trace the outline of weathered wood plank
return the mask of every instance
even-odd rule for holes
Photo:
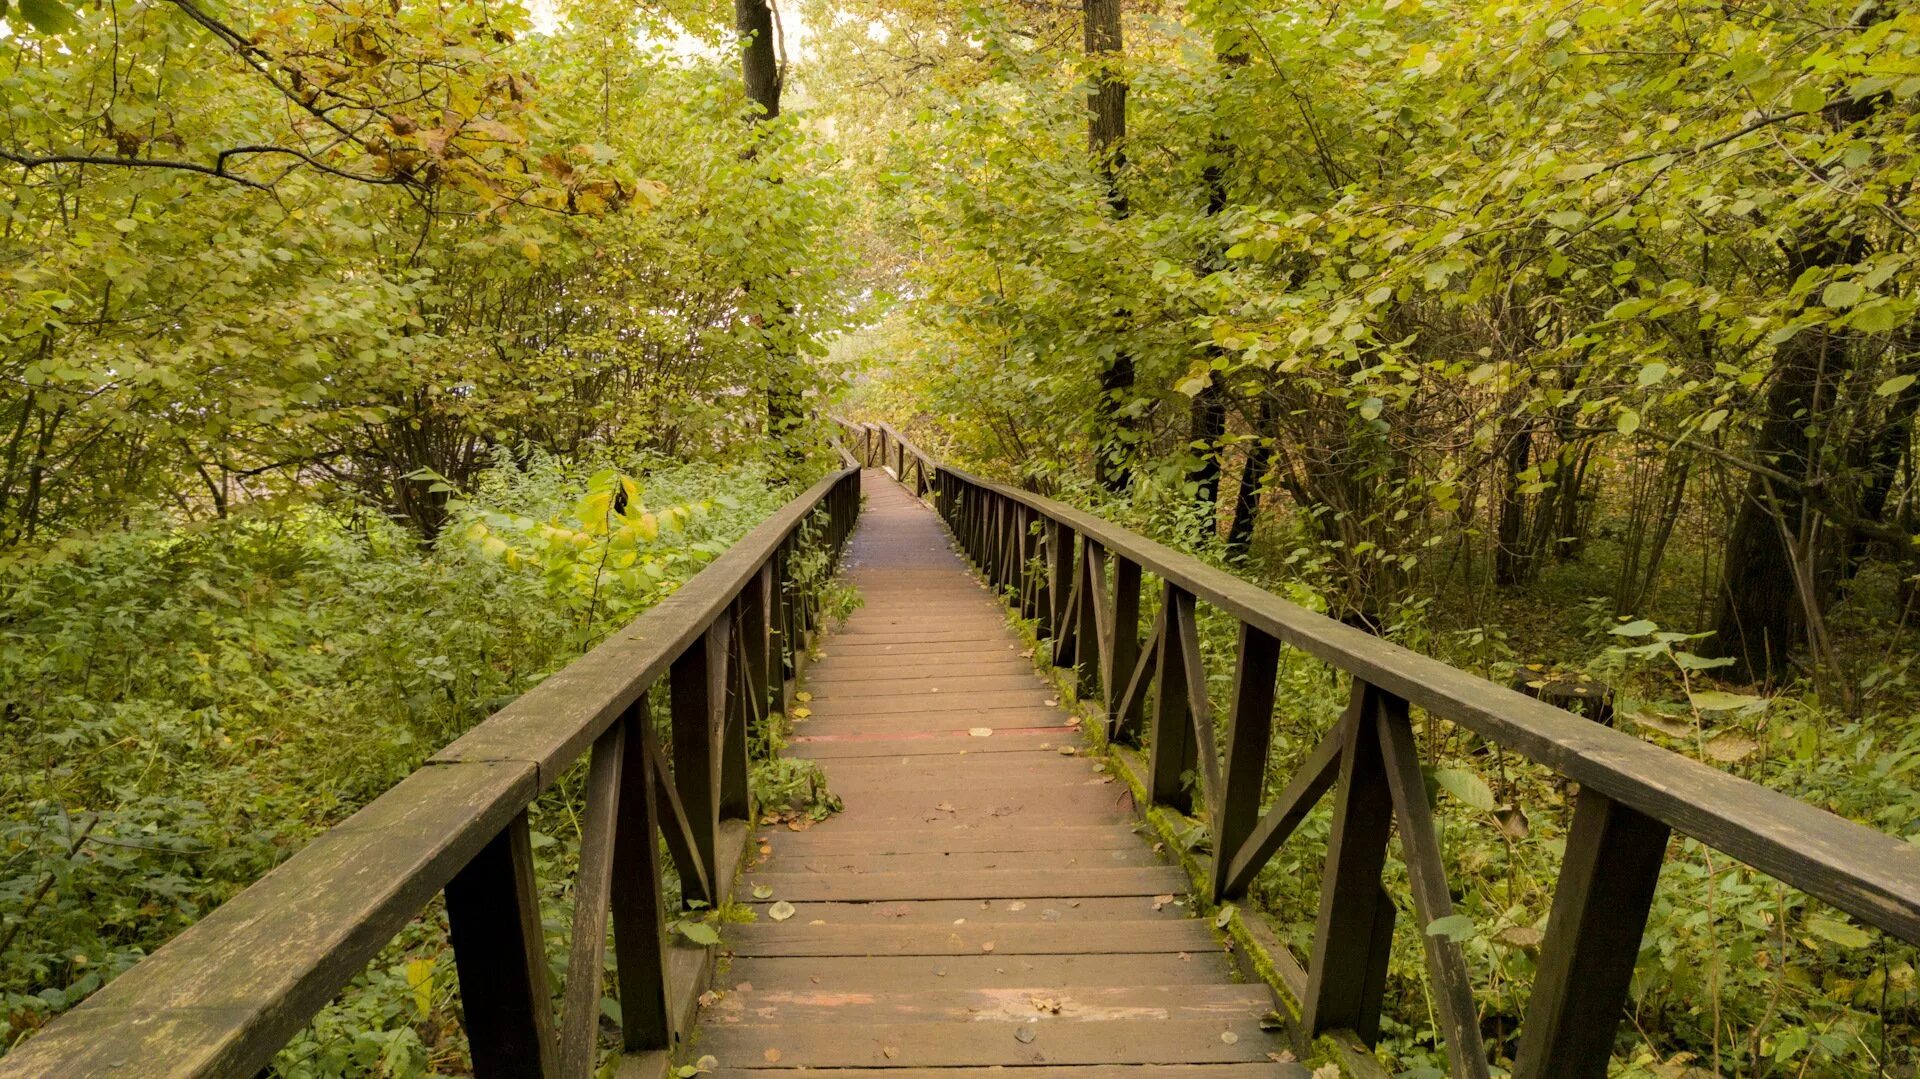
[[[1080,869],[1074,872],[1024,871],[843,875],[750,872],[749,881],[772,888],[776,894],[794,902],[846,900],[889,901],[920,899],[977,899],[1022,898],[1044,894],[1072,897],[1091,896],[1159,895],[1184,891],[1187,882],[1182,872],[1171,868]]]
[[[1130,846],[1104,850],[1060,849],[1037,851],[935,852],[883,854],[829,854],[791,850],[774,842],[775,853],[763,862],[758,872],[805,872],[819,874],[857,874],[938,872],[1043,871],[1069,873],[1089,868],[1149,867],[1165,864],[1136,838]]]
[[[1272,1010],[1272,1001],[1265,986],[1223,984],[1194,986],[1106,986],[1056,990],[1040,994],[1024,988],[984,988],[906,993],[854,994],[816,989],[770,989],[757,987],[745,992],[728,992],[702,1013],[702,1022],[711,1025],[753,1025],[859,1021],[877,1023],[1024,1021],[1043,1017],[1048,1023],[1096,1020],[1160,1021],[1218,1019],[1260,1019]]]
[[[1039,988],[1102,985],[1201,985],[1233,982],[1234,971],[1226,954],[1213,952],[1106,955],[907,957],[797,957],[737,959],[729,969],[726,986],[844,989],[871,992],[916,992],[977,987]]]
[[[1159,897],[1032,897],[1019,899],[870,902],[806,902],[794,904],[793,921],[804,926],[819,922],[825,925],[954,925],[959,918],[1006,924],[1035,924],[1186,919],[1189,911],[1185,897],[1170,894]],[[749,906],[765,921],[774,900],[749,902]]]
[[[861,829],[850,827],[814,828],[798,833],[774,828],[759,833],[781,854],[895,854],[930,853],[1103,851],[1137,848],[1142,838],[1126,824],[1099,825],[1065,824],[921,828]]]
[[[764,1069],[789,1060],[820,1067],[1025,1066],[1048,1064],[1265,1062],[1271,1044],[1256,1019],[1209,1019],[1154,1022],[1098,1021],[1007,1023],[800,1024],[745,1027],[720,1025],[707,1030],[701,1046],[725,1067]],[[1035,1031],[1030,1041],[1013,1036],[1016,1027],[1028,1025]]]
[[[1018,1079],[1308,1079],[1310,1072],[1297,1064],[1270,1064],[1263,1064],[1082,1064],[1078,1066],[1051,1066],[1021,1067]],[[992,1071],[986,1067],[890,1067],[886,1079],[1000,1079],[1007,1071]],[[860,1067],[808,1067],[804,1073],[805,1079],[874,1079],[874,1071]],[[748,1075],[784,1075],[780,1069],[742,1069],[738,1067],[719,1067],[709,1079],[742,1079]],[[658,1079],[650,1075],[621,1071],[617,1079]],[[790,1075],[804,1075],[796,1069]]]
[[[923,956],[1044,954],[1048,955],[1202,951],[1220,947],[1210,928],[1194,919],[1022,924],[969,920],[957,925],[869,925],[843,926],[778,923],[740,925],[727,934],[727,946],[737,956]]]

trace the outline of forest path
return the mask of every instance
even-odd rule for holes
[[[799,723],[791,754],[820,761],[846,810],[805,832],[767,825],[755,831],[759,853],[738,890],[758,920],[724,927],[725,947],[734,957],[702,1012],[694,1056],[714,1055],[720,1077],[878,1077],[877,1068],[928,1079],[962,1079],[994,1066],[1022,1068],[1016,1075],[1101,1079],[1156,1076],[1226,1079],[1306,1076],[1296,1065],[1278,1063],[1286,1041],[1260,1024],[1273,1005],[1265,984],[1241,982],[1211,927],[1185,915],[1186,875],[1163,862],[1135,832],[1132,796],[1088,759],[1077,726],[1036,673],[998,605],[957,554],[940,519],[883,472],[869,471],[862,486],[870,499],[849,547],[845,570],[866,601],[823,645],[825,656],[809,671],[811,717]],[[792,904],[792,916],[775,922],[773,906]]]

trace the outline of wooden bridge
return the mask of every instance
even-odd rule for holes
[[[0,1076],[253,1076],[413,919],[445,913],[476,1076],[588,1077],[611,1051],[620,1077],[655,1079],[686,1063],[740,1079],[902,1072],[923,1079],[985,1079],[994,1065],[1036,1078],[1303,1076],[1292,1055],[1330,1056],[1346,1075],[1384,1075],[1365,1048],[1378,1035],[1396,904],[1381,886],[1391,834],[1399,834],[1415,917],[1425,926],[1452,914],[1451,894],[1418,759],[1418,725],[1447,721],[1578,783],[1571,830],[1512,1074],[1533,1078],[1604,1076],[1660,867],[1673,832],[1692,837],[1902,940],[1920,943],[1920,849],[1323,618],[1095,516],[937,464],[887,425],[843,424],[846,462],[643,617],[440,752],[427,765],[2,1059]],[[583,757],[587,792],[564,985],[552,988],[525,810]],[[1327,794],[1333,801],[1317,923],[1305,962],[1232,903]],[[847,810],[803,831],[759,822],[748,795],[748,735],[778,709],[800,718],[789,753],[820,761]],[[1352,684],[1348,711],[1267,803],[1271,731],[1282,648],[1327,662]],[[1456,1077],[1490,1074],[1464,953],[1445,935],[1423,933],[1433,1020]],[[804,564],[843,554],[866,606],[823,636]],[[1216,719],[1195,614],[1204,603],[1239,623],[1230,699]],[[755,914],[723,919],[721,944],[703,948],[669,931],[667,865],[686,900]],[[601,1018],[609,987],[620,1001],[617,1025]],[[602,984],[609,927],[614,951],[612,987]],[[1169,821],[1205,843],[1168,843]]]

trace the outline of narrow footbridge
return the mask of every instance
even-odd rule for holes
[[[1447,935],[1422,932],[1429,1007],[1401,1021],[1434,1027],[1456,1077],[1488,1076],[1496,1048],[1527,1079],[1604,1076],[1661,866],[1676,834],[1697,840],[1900,940],[1920,943],[1920,848],[1341,625],[1097,517],[935,462],[887,425],[842,423],[844,466],[792,502],[659,605],[434,756],[428,764],[0,1060],[0,1076],[255,1076],[412,922],[444,923],[455,956],[461,1010],[475,1076],[658,1079],[688,1067],[738,1079],[991,1079],[1304,1078],[1296,1057],[1373,1077],[1395,920],[1428,926],[1453,914],[1452,894],[1419,759],[1426,734],[1447,723],[1577,786],[1559,879],[1518,1041],[1494,1047],[1476,1009],[1466,954]],[[781,823],[752,804],[748,773],[776,711],[796,722],[784,754],[819,761],[846,810],[810,827]],[[1234,901],[1287,842],[1321,848],[1318,916],[1310,941],[1297,949]],[[1317,731],[1313,718],[1276,714],[1276,679],[1289,651],[1311,658],[1351,690],[1349,706],[1301,761],[1271,760],[1275,726]],[[572,772],[585,776],[578,860],[534,859],[527,809]],[[571,929],[552,942],[542,922],[540,869],[568,868]],[[1236,654],[1209,674],[1197,613],[1202,604],[1238,625]],[[834,564],[865,601],[842,625],[821,626],[821,591]],[[718,944],[674,927],[718,907]],[[1408,895],[1383,888],[1395,835]],[[1330,796],[1328,834],[1295,831]]]

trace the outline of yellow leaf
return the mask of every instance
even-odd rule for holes
[[[415,1004],[421,1017],[425,1018],[430,1014],[432,1005],[432,976],[436,963],[434,959],[412,959],[405,965],[405,976],[412,991]]]

